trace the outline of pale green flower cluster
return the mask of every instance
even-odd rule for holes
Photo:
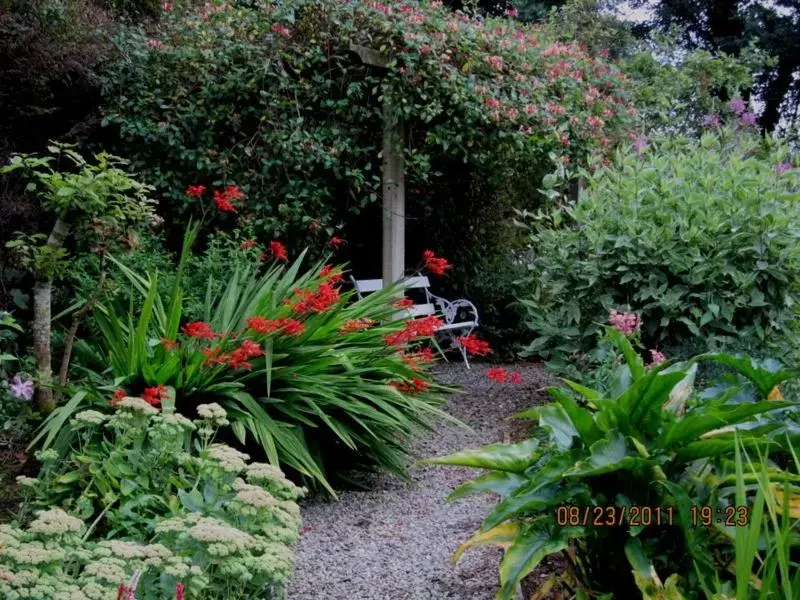
[[[227,412],[216,403],[198,406],[199,419],[193,421],[175,413],[162,413],[139,398],[127,397],[116,404],[117,409],[110,417],[93,410],[80,411],[70,422],[84,434],[80,448],[57,462],[58,454],[50,450],[39,455],[49,466],[36,478],[18,478],[38,499],[39,506],[47,507],[24,529],[0,524],[0,600],[114,600],[119,585],[129,583],[134,572],[141,573],[136,600],[163,600],[170,597],[177,582],[185,583],[188,597],[267,600],[279,597],[294,568],[294,547],[299,539],[300,511],[296,501],[306,491],[287,479],[279,468],[265,463],[248,464],[249,456],[225,444],[210,443],[218,427],[227,424]],[[137,481],[132,493],[164,498],[170,509],[156,503],[140,504],[150,512],[134,515],[119,510],[119,498],[131,495],[131,489],[92,487],[93,480],[87,465]],[[81,540],[86,523],[55,506],[63,506],[92,520],[103,510],[105,525],[129,532],[127,539]],[[75,490],[55,496],[49,487],[64,473],[77,474]]]
[[[227,413],[218,403],[211,403],[209,404],[202,404],[197,406],[197,412],[200,417],[209,421],[216,426],[222,426],[230,424],[227,418]]]
[[[216,461],[223,470],[230,473],[238,473],[242,471],[247,467],[246,462],[249,458],[249,455],[240,452],[224,444],[214,444],[208,447],[208,456]]]
[[[108,417],[104,414],[94,410],[85,410],[76,414],[71,421],[72,427],[91,426],[101,425]]]

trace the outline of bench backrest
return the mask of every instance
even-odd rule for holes
[[[412,318],[433,315],[437,313],[435,305],[431,302],[427,292],[430,285],[428,277],[422,276],[407,277],[402,282],[404,289],[424,289],[426,293],[426,298],[427,302],[415,305],[403,310],[398,317],[405,318]],[[374,279],[356,280],[351,274],[350,278],[357,292],[359,299],[365,294],[374,292],[383,288],[383,279]]]

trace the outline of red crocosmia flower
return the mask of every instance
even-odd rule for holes
[[[225,187],[223,193],[232,201],[237,200],[241,200],[245,198],[245,194],[241,191],[239,187],[235,185],[230,185]]]
[[[235,207],[232,203],[230,197],[223,190],[222,192],[217,190],[218,191],[214,191],[213,200],[217,208],[221,212],[229,212],[236,213],[237,211]]]
[[[414,394],[421,392],[427,389],[430,384],[423,380],[416,378],[409,383],[397,382],[390,382],[389,384],[403,393]]]
[[[344,243],[344,239],[341,238],[336,236],[334,236],[329,240],[329,244],[335,248],[337,248]]]
[[[330,281],[319,285],[316,290],[300,289],[295,288],[294,292],[298,296],[298,300],[292,305],[292,309],[295,313],[304,314],[314,312],[319,313],[326,312],[340,300],[339,290]]]
[[[240,249],[244,251],[248,250],[252,248],[256,245],[256,241],[252,239],[248,239],[241,243]]]
[[[228,360],[228,356],[222,353],[222,349],[219,345],[213,348],[203,348],[202,351],[206,358],[203,364],[204,366],[209,367],[217,366],[226,364]]]
[[[176,341],[172,341],[162,337],[160,338],[160,342],[163,348],[168,351],[178,349],[180,345]]]
[[[476,355],[486,355],[491,352],[491,348],[487,342],[478,339],[476,336],[471,334],[472,335],[466,336],[456,337],[457,342],[463,346],[469,354]]]
[[[246,358],[251,358],[260,356],[264,354],[264,353],[259,344],[249,339],[244,339],[239,348],[233,352],[234,354],[238,352],[242,356]]]
[[[305,327],[302,322],[296,319],[280,319],[283,323],[282,327],[284,332],[288,335],[292,336],[296,336],[300,335],[305,332]]]
[[[183,583],[177,583],[175,591],[176,595],[175,600],[184,600],[184,597],[185,587]]]
[[[404,309],[409,308],[414,305],[414,301],[410,298],[403,298],[394,303],[394,306],[398,308]]]
[[[336,270],[330,265],[325,264],[320,272],[320,278],[327,280],[328,283],[338,283],[342,281],[342,275],[340,271]]]
[[[523,383],[523,379],[521,375],[516,372],[511,374],[509,379],[511,383],[517,384],[521,384]]]
[[[340,327],[339,332],[344,333],[352,333],[366,330],[373,326],[375,322],[374,320],[365,317],[346,321],[342,327]]]
[[[164,385],[159,385],[153,387],[145,388],[142,395],[143,400],[152,406],[159,406],[162,400],[167,398],[168,393]]]
[[[185,194],[189,197],[194,198],[198,198],[204,194],[206,187],[202,185],[190,185],[185,189]]]
[[[113,406],[119,402],[128,395],[124,389],[117,389],[114,393],[111,400],[109,402],[110,405]]]
[[[201,321],[191,322],[187,324],[182,328],[182,332],[187,336],[200,339],[213,339],[218,336],[212,329],[209,324]]]
[[[447,259],[435,256],[434,252],[430,250],[426,250],[423,254],[424,268],[432,273],[436,275],[444,275],[446,270],[453,267],[448,263]]]
[[[272,257],[276,260],[288,261],[288,256],[286,248],[283,244],[277,241],[271,241],[269,245],[270,249],[270,253]]]
[[[443,326],[443,322],[435,316],[429,316],[421,319],[411,320],[407,323],[407,329],[413,333],[413,337],[430,337],[434,336],[437,330]]]
[[[508,374],[506,370],[502,368],[498,367],[499,368],[489,368],[487,371],[487,376],[494,381],[502,383],[508,381]]]

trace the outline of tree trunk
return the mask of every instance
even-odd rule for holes
[[[36,273],[37,280],[34,286],[33,295],[33,321],[32,326],[34,351],[38,364],[38,384],[36,394],[36,400],[38,408],[45,413],[51,412],[55,407],[52,386],[51,325],[51,310],[53,273],[42,274]],[[58,218],[47,240],[47,246],[56,249],[61,248],[69,232],[69,227],[62,219]]]
[[[51,312],[52,278],[44,281],[37,281],[34,286],[33,299],[34,316],[32,324],[34,351],[38,364],[38,382],[36,394],[37,407],[43,412],[48,413],[55,409],[53,393],[51,386],[52,378],[51,351]]]

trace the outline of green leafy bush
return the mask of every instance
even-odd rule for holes
[[[652,149],[620,155],[616,168],[602,169],[588,180],[588,187],[576,203],[567,205],[536,223],[531,239],[530,278],[519,299],[527,309],[529,327],[536,338],[526,352],[557,360],[579,356],[592,348],[597,332],[612,308],[630,307],[644,318],[643,340],[651,349],[693,338],[712,348],[745,339],[761,345],[791,341],[797,322],[797,300],[800,265],[797,222],[800,215],[800,190],[796,171],[786,162],[786,149],[738,128],[705,133],[699,144],[682,137],[654,142]]]
[[[262,275],[254,265],[229,275],[225,285],[217,294],[211,281],[202,320],[180,326],[183,319],[184,276],[189,259],[190,232],[170,295],[162,296],[155,274],[140,275],[119,264],[139,298],[134,304],[101,303],[94,316],[101,336],[78,344],[79,359],[85,369],[96,374],[92,388],[80,390],[69,402],[56,410],[40,432],[46,446],[55,441],[71,414],[88,403],[108,411],[109,396],[118,388],[137,394],[160,385],[175,388],[177,410],[192,417],[195,406],[213,399],[228,408],[232,433],[242,442],[259,444],[272,464],[281,464],[329,488],[325,467],[349,469],[376,465],[404,474],[408,441],[414,433],[446,415],[439,410],[446,388],[433,383],[423,364],[431,358],[410,348],[434,333],[432,320],[389,320],[399,312],[395,305],[397,289],[392,286],[353,303],[350,293],[340,294],[336,283],[341,272],[319,263],[301,274],[302,255],[288,268],[273,262]]]
[[[733,551],[729,529],[738,514],[744,521],[751,507],[734,500],[734,462],[737,445],[786,448],[786,431],[779,417],[772,421],[762,419],[762,415],[780,415],[798,403],[767,398],[779,383],[798,377],[798,369],[769,372],[746,358],[720,354],[703,355],[684,363],[663,362],[648,368],[622,333],[607,328],[627,363],[620,387],[603,392],[566,380],[567,388],[548,389],[555,402],[529,410],[519,416],[536,419],[549,441],[543,446],[535,437],[518,444],[497,444],[428,461],[435,464],[462,465],[490,471],[453,491],[451,499],[479,491],[496,492],[502,497],[474,537],[463,545],[457,555],[470,546],[491,543],[507,547],[500,569],[502,588],[498,598],[512,598],[520,581],[548,555],[562,553],[576,585],[596,593],[611,593],[620,598],[633,598],[658,588],[684,591],[691,599],[731,578],[725,567]],[[696,360],[714,360],[730,366],[746,377],[757,391],[756,400],[737,398],[737,387],[719,393],[703,394],[700,402],[686,383]],[[773,465],[770,469],[777,479],[797,480]],[[702,506],[710,506],[714,519],[704,523]]]
[[[124,28],[118,41],[126,56],[106,72],[105,123],[120,132],[118,148],[162,194],[166,217],[175,222],[208,210],[207,204],[182,194],[187,184],[238,184],[246,195],[240,212],[251,220],[257,236],[292,239],[296,249],[326,241],[342,216],[359,212],[379,198],[384,98],[396,106],[387,118],[403,121],[408,142],[404,144],[408,187],[421,189],[423,202],[433,183],[459,180],[467,164],[480,167],[500,185],[511,180],[526,188],[532,173],[553,169],[553,161],[583,164],[588,155],[607,155],[615,142],[627,132],[631,119],[622,76],[612,64],[588,55],[573,44],[552,43],[541,31],[506,19],[480,20],[456,14],[435,3],[390,1],[386,3],[295,0],[279,3],[258,0],[246,3],[209,2],[201,7],[167,12],[156,29]],[[351,47],[357,43],[391,56],[386,74],[363,64]]]
[[[220,426],[227,425],[226,412],[216,404],[198,406],[199,419],[193,421],[174,413],[172,403],[166,400],[162,413],[141,398],[122,399],[111,416],[89,409],[76,414],[72,423],[78,433],[76,443],[63,460],[51,449],[38,454],[44,465],[38,478],[18,478],[30,491],[32,502],[45,508],[24,530],[9,525],[0,528],[0,594],[9,599],[54,600],[67,597],[107,600],[139,573],[136,597],[145,600],[172,598],[178,583],[184,586],[187,597],[202,599],[224,598],[280,598],[294,565],[293,547],[299,536],[300,512],[295,500],[303,493],[272,465],[247,462],[248,456],[215,441]]]

